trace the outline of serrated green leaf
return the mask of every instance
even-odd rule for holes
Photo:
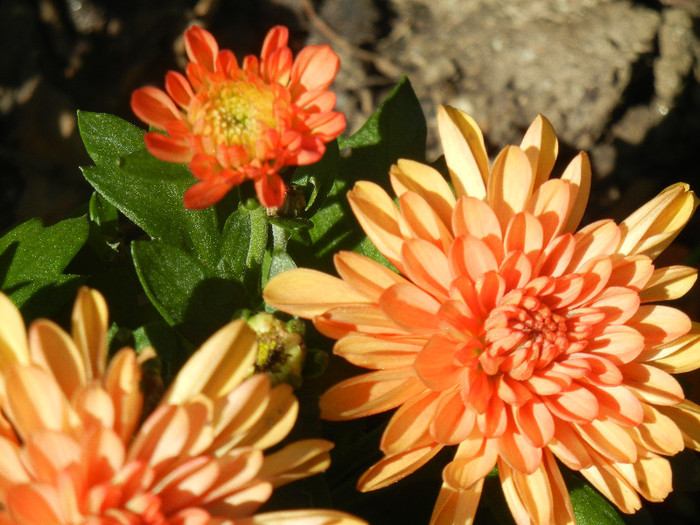
[[[247,298],[240,284],[232,279],[225,279],[210,270],[189,254],[177,247],[161,241],[135,241],[132,245],[132,256],[138,277],[148,297],[167,323],[175,327],[193,344],[198,344],[230,319],[234,311],[245,306]]]
[[[66,302],[72,299],[84,278],[78,275],[65,274],[64,271],[88,239],[89,227],[88,219],[84,216],[62,221],[50,227],[43,227],[39,219],[30,219],[0,237],[0,289],[21,309],[25,319],[30,320],[40,316],[48,316]]]
[[[215,267],[219,254],[219,242],[218,223],[215,209],[191,210],[184,209],[183,194],[195,181],[186,165],[160,161],[147,152],[143,140],[144,131],[111,115],[81,112],[78,119],[81,135],[88,151],[96,166],[82,167],[84,177],[108,201],[115,206],[127,217],[144,230],[151,238],[164,241],[193,254],[208,267]]]

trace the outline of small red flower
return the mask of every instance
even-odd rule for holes
[[[201,181],[187,190],[183,199],[187,208],[202,208],[215,204],[231,189],[247,179],[253,180],[260,203],[268,208],[282,205],[285,195],[285,185],[277,172],[285,166],[310,164],[319,160],[325,152],[325,143],[335,139],[345,128],[345,116],[332,110],[336,101],[335,94],[328,89],[339,69],[339,57],[326,45],[304,47],[294,61],[288,43],[288,28],[281,26],[272,27],[264,41],[260,58],[246,55],[240,67],[232,50],[220,50],[214,36],[195,25],[185,32],[185,48],[190,61],[186,69],[186,77],[175,71],[167,72],[164,91],[150,86],[135,90],[131,99],[132,110],[144,122],[167,133],[150,132],[145,135],[146,148],[156,157],[167,162],[187,163],[194,176]]]

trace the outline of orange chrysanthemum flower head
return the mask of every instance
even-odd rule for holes
[[[659,502],[671,491],[671,470],[667,458],[687,446],[700,450],[700,407],[687,400],[672,374],[700,368],[700,327],[679,310],[654,303],[682,296],[696,280],[696,270],[682,266],[656,268],[653,261],[688,221],[699,202],[685,184],[672,185],[620,224],[604,219],[576,231],[588,198],[591,174],[584,152],[573,159],[560,178],[548,179],[559,149],[551,124],[541,116],[533,122],[520,145],[506,147],[490,165],[479,126],[466,114],[448,106],[438,111],[438,127],[454,191],[437,170],[411,160],[399,160],[389,174],[399,205],[376,183],[360,181],[349,194],[350,204],[365,233],[400,273],[353,252],[341,252],[334,257],[340,279],[309,269],[294,269],[274,277],[264,289],[264,299],[279,309],[312,320],[320,332],[337,340],[333,352],[371,372],[340,382],[321,397],[322,416],[335,421],[361,417],[397,408],[384,432],[380,447],[385,456],[358,480],[362,491],[379,489],[415,471],[445,446],[457,446],[454,458],[443,470],[443,483],[430,523],[441,525],[471,523],[486,475],[497,465],[505,497],[517,524],[573,523],[572,506],[556,460],[579,472],[625,513],[640,508],[640,496]]]
[[[231,50],[220,50],[214,37],[204,29],[193,25],[185,32],[185,46],[189,61],[185,75],[172,71],[168,72],[165,83],[167,93],[155,87],[139,88],[132,94],[131,105],[134,112],[142,121],[166,133],[150,132],[145,135],[146,148],[156,157],[169,162],[186,163],[199,182],[186,191],[184,199],[186,208],[203,208],[215,204],[232,188],[249,179],[253,181],[261,204],[267,207],[282,206],[285,195],[285,185],[278,173],[285,166],[304,165],[316,162],[324,155],[326,143],[336,138],[346,128],[344,114],[333,111],[337,97],[328,89],[339,69],[339,58],[327,45],[305,46],[294,60],[288,44],[288,28],[281,26],[272,27],[263,43],[261,57],[246,56],[240,66]]]
[[[82,288],[74,307],[72,335],[49,320],[34,321],[26,334],[20,312],[0,293],[0,458],[0,525],[32,525],[59,524],[114,525],[126,523],[176,525],[296,523],[362,525],[362,521],[337,511],[311,510],[254,513],[270,496],[274,487],[327,469],[331,443],[316,438],[292,443],[267,456],[262,451],[280,442],[293,427],[298,407],[289,385],[272,387],[266,374],[248,375],[256,354],[255,336],[242,319],[229,323],[217,332],[188,360],[157,408],[142,421],[141,362],[154,354],[150,349],[137,356],[133,349],[123,348],[107,363],[107,306],[99,292]]]

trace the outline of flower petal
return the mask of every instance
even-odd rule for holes
[[[445,225],[450,225],[452,214],[456,201],[453,193],[447,182],[439,172],[430,166],[408,159],[400,159],[390,168],[390,178],[393,190],[398,198],[407,191],[419,194],[430,206]]]
[[[362,492],[366,492],[376,490],[387,486],[399,480],[412,473],[426,463],[440,451],[443,445],[435,444],[409,450],[385,457],[371,467],[359,478],[357,486],[358,490]]]
[[[697,279],[698,270],[695,268],[678,265],[656,269],[640,293],[640,298],[642,302],[656,302],[676,299],[681,297],[687,293],[692,287]]]
[[[572,232],[576,230],[582,218],[588,201],[591,184],[591,168],[589,158],[584,152],[580,152],[568,165],[560,179],[569,183],[571,191],[570,194],[570,213],[562,232]]]
[[[360,304],[369,303],[367,297],[359,293],[344,281],[319,271],[308,269],[299,268],[286,271],[276,275],[267,282],[263,291],[263,299],[272,306],[287,313],[301,317],[311,319],[322,314],[331,309],[346,304]]]
[[[522,140],[520,147],[526,154],[532,167],[532,171],[535,175],[534,182],[534,188],[538,188],[547,180],[554,165],[558,154],[558,142],[553,128],[551,124],[544,116],[540,114],[535,119],[529,127]]]
[[[476,122],[468,114],[449,106],[438,106],[437,117],[437,126],[451,178],[457,197],[466,195],[480,199],[486,198],[486,184],[489,174],[489,163],[485,148],[483,136]]]
[[[517,213],[525,210],[534,188],[534,182],[532,169],[526,154],[519,148],[515,146],[507,146],[498,156],[495,161],[488,181],[487,196],[486,202],[490,205],[498,218],[501,226],[501,230],[505,231],[511,217]]]

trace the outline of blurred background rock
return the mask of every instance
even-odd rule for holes
[[[78,109],[114,113],[137,124],[128,104],[131,90],[147,84],[162,86],[166,71],[186,64],[181,35],[189,24],[198,23],[212,31],[222,47],[233,49],[238,56],[259,52],[264,35],[273,24],[289,25],[293,50],[309,43],[330,43],[343,60],[337,80],[338,108],[348,115],[350,132],[358,129],[404,73],[408,75],[424,107],[429,124],[429,160],[441,154],[434,129],[436,103],[451,104],[472,114],[484,131],[488,146],[493,153],[508,143],[519,141],[523,131],[539,112],[550,118],[559,138],[562,164],[583,148],[591,154],[595,178],[588,220],[604,215],[620,219],[672,181],[688,181],[697,191],[700,160],[700,0],[529,0],[525,2],[494,0],[154,0],[1,0],[0,5],[0,230],[28,217],[39,216],[50,222],[66,216],[90,195],[77,166],[89,163],[78,135],[75,114]],[[692,251],[697,242],[685,242]]]

